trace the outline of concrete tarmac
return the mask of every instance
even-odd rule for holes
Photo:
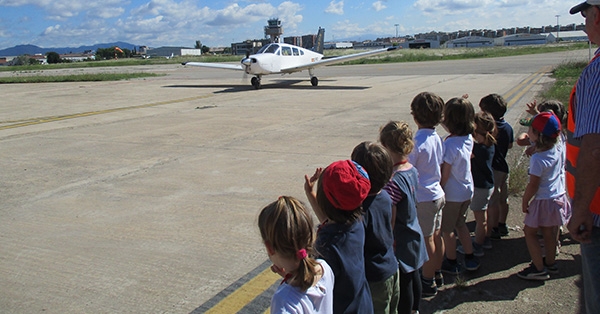
[[[118,82],[95,82],[1,85],[0,128],[0,308],[11,313],[45,312],[50,313],[157,312],[188,313],[267,260],[256,225],[258,210],[281,195],[293,195],[304,201],[303,176],[338,159],[348,159],[353,147],[364,140],[376,141],[379,127],[390,120],[404,120],[414,126],[409,108],[410,101],[420,91],[432,91],[447,99],[468,93],[476,107],[479,99],[491,92],[510,96],[512,124],[526,105],[550,80],[548,71],[558,63],[587,59],[588,51],[488,59],[318,68],[319,87],[310,86],[307,72],[286,76],[265,76],[262,90],[254,90],[240,73],[170,65],[118,68],[114,71],[145,71],[167,74],[161,77]],[[68,73],[94,70],[59,70]]]

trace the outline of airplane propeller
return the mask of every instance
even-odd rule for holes
[[[242,65],[246,66],[245,67],[245,72],[248,73],[249,73],[249,69],[252,63],[256,63],[258,61],[254,58],[250,58],[250,52],[248,51],[246,52],[246,56],[245,58],[241,60]]]
[[[249,59],[250,52],[248,51],[246,51],[246,55],[244,59],[241,60],[241,62],[245,67],[243,77],[243,81],[247,81],[248,74],[249,70],[248,68],[250,65],[251,64],[246,61],[247,60]]]

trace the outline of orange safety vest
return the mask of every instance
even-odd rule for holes
[[[576,100],[575,96],[577,82],[571,92],[569,103],[569,111],[567,123],[566,164],[566,183],[568,192],[572,199],[575,195],[575,176],[577,165],[577,160],[581,144],[581,139],[574,137],[575,127],[575,105]],[[590,205],[590,211],[600,215],[600,187],[598,187],[594,197]],[[593,60],[600,55],[596,55]],[[584,166],[583,169],[585,171]]]

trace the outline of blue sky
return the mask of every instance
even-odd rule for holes
[[[153,47],[166,46],[193,46],[198,39],[206,46],[229,46],[231,42],[263,37],[263,28],[269,18],[278,17],[283,22],[284,36],[315,34],[319,26],[326,28],[326,41],[346,38],[373,39],[371,35],[386,37],[395,35],[397,29],[400,36],[432,31],[451,31],[473,29],[497,29],[502,27],[556,25],[558,13],[561,25],[584,22],[580,15],[570,16],[567,10],[582,0],[401,0],[362,1],[334,0],[283,1],[265,0],[261,1],[239,0],[235,1],[203,0],[104,0],[100,1],[78,0],[0,0],[0,49],[22,44],[33,44],[44,48],[59,47],[70,47],[120,41]]]

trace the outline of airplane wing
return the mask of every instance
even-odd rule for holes
[[[242,71],[244,70],[243,66],[240,64],[235,65],[233,64],[213,63],[199,62],[185,62],[181,65],[202,67],[215,68],[233,70],[237,70]]]
[[[306,64],[289,68],[281,69],[280,72],[287,73],[291,73],[317,67],[330,65],[363,58],[369,56],[383,53],[397,49],[397,47],[393,47],[387,48],[373,50],[354,54],[337,57],[325,59],[319,61]]]

